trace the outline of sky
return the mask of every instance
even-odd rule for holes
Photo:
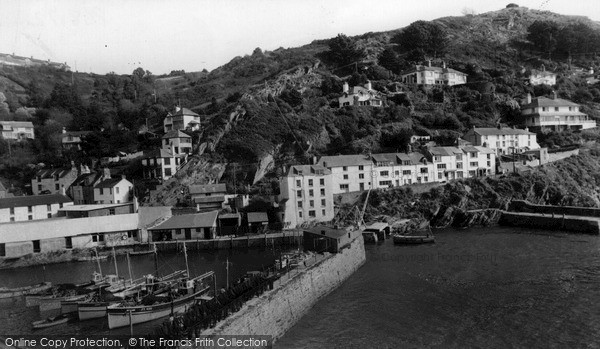
[[[478,14],[503,9],[511,0],[376,0],[372,1],[358,0],[0,0],[0,52],[22,56],[67,63],[72,70],[83,72],[128,74],[140,66],[156,75],[167,74],[173,70],[197,71],[214,69],[228,62],[234,57],[249,54],[258,46],[264,51],[301,46],[317,39],[327,39],[342,33],[350,36],[402,28],[417,20],[429,20],[449,16],[461,16],[465,8]],[[600,0],[528,0],[513,2],[531,9],[541,9],[563,14],[586,16],[600,22]]]

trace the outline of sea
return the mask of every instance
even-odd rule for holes
[[[595,236],[501,227],[436,230],[436,243],[431,245],[403,246],[394,245],[391,240],[366,246],[366,263],[337,289],[319,301],[300,321],[275,343],[276,348],[600,348],[600,237]]]

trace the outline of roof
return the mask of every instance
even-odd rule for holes
[[[183,132],[179,130],[172,130],[170,131],[169,131],[162,137],[163,139],[178,138],[190,138],[192,137]]]
[[[189,188],[189,193],[193,195],[193,194],[197,194],[220,193],[225,193],[227,192],[226,185],[225,183],[216,183],[216,184],[194,185],[190,185]]]
[[[479,152],[487,154],[496,154],[496,152],[492,149],[486,147],[478,146],[473,146],[473,148],[476,148]]]
[[[174,111],[173,112],[169,112],[168,116],[178,116],[185,115],[198,116],[200,115],[186,108],[182,108],[176,107]]]
[[[377,222],[369,225],[364,229],[367,230],[374,230],[379,231],[389,227],[390,226],[386,223],[382,222]]]
[[[56,204],[73,202],[73,200],[63,195],[59,194],[48,194],[46,195],[24,196],[17,196],[8,198],[4,198],[0,199],[0,209],[9,208],[31,206],[41,205]]]
[[[379,154],[373,154],[372,157],[374,161],[379,162],[388,162],[397,163],[398,160],[397,153],[381,153]]]
[[[44,169],[37,171],[35,175],[36,177],[47,178],[53,178],[56,174],[60,178],[64,177],[69,174],[72,170],[76,171],[76,169],[72,168],[56,168],[54,169]]]
[[[346,230],[338,229],[333,228],[325,226],[316,226],[314,227],[309,229],[305,229],[303,233],[309,233],[311,234],[323,236],[336,239],[347,234],[348,233]]]
[[[532,69],[530,73],[531,76],[556,76],[557,74],[553,72],[549,71],[543,70]]]
[[[79,137],[92,133],[92,131],[67,131],[62,133],[62,137],[64,138],[67,136],[72,136]]]
[[[0,181],[0,192],[6,191],[6,189]]]
[[[316,164],[328,168],[350,166],[364,165],[368,165],[372,164],[370,157],[365,155],[360,154],[358,155],[348,155],[326,156],[322,156]]]
[[[162,149],[156,149],[144,154],[145,155],[141,158],[143,159],[152,158],[170,158],[174,157],[174,156],[170,150],[164,149],[160,148]]]
[[[326,175],[332,173],[328,169],[322,166],[323,165],[294,165],[289,168],[287,175],[289,177],[301,176],[306,175]]]
[[[66,206],[60,209],[60,211],[91,211],[95,210],[111,208],[123,206],[128,206],[133,204],[131,203],[122,203],[118,204],[98,204],[76,205],[72,205]]]
[[[71,185],[72,186],[83,186],[92,185],[97,181],[101,179],[102,175],[102,173],[93,172],[93,173],[82,174],[78,176],[75,180]]]
[[[417,65],[400,73],[400,75],[404,75],[422,71],[435,71],[445,73],[454,73],[464,75],[469,75],[451,68],[447,68],[432,66]]]
[[[475,152],[480,152],[480,151],[477,147],[470,145],[466,145],[462,147],[463,150],[468,153]]]
[[[535,134],[527,130],[510,128],[473,128],[472,131],[480,135],[487,135],[485,136],[492,135],[533,135]]]
[[[430,150],[429,151],[432,155],[447,156],[453,156],[456,154],[461,154],[464,152],[459,149],[460,148],[454,147],[432,147],[428,149]]]
[[[122,178],[109,178],[111,179],[106,179],[98,183],[93,187],[96,188],[111,188],[115,186],[119,183],[124,180],[126,181],[126,179]]]
[[[248,220],[249,223],[258,222],[267,222],[269,221],[268,216],[266,212],[248,212],[247,216]]]
[[[240,219],[241,217],[239,213],[222,213],[217,217],[220,219]]]
[[[549,107],[572,106],[579,107],[580,105],[575,103],[568,100],[557,98],[553,99],[544,97],[538,97],[533,99],[531,103],[522,106],[521,109],[533,108],[538,107],[546,107],[551,106]]]
[[[173,216],[165,221],[161,224],[155,227],[148,229],[151,230],[156,230],[179,229],[187,228],[206,227],[211,227],[215,225],[218,214],[218,211],[215,210],[210,212],[202,213],[179,215]]]
[[[18,127],[32,128],[34,127],[31,121],[0,121],[0,125],[5,126],[10,126],[11,128]]]

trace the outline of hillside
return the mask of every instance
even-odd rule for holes
[[[552,88],[529,86],[525,78],[529,69],[539,69],[542,65],[560,74],[555,89],[561,97],[583,104],[585,113],[600,120],[600,88],[587,84],[582,68],[600,68],[595,59],[596,47],[600,52],[599,25],[584,17],[567,16],[517,7],[482,14],[443,18],[423,23],[417,22],[398,30],[347,37],[342,34],[335,38],[315,41],[302,47],[264,51],[259,48],[212,71],[194,72],[173,71],[170,75],[156,76],[140,67],[129,75],[101,75],[64,72],[47,68],[1,68],[0,79],[10,113],[2,118],[27,117],[16,112],[21,107],[37,107],[40,112],[33,119],[43,138],[35,143],[27,155],[0,164],[0,177],[26,165],[42,161],[52,164],[65,164],[72,160],[82,160],[75,154],[61,154],[56,147],[56,133],[63,127],[70,130],[92,130],[103,140],[101,149],[87,149],[86,156],[106,156],[116,151],[152,149],[158,143],[136,133],[147,125],[150,131],[160,132],[162,120],[169,109],[178,104],[197,112],[203,119],[204,131],[193,136],[199,145],[196,158],[199,168],[187,168],[186,173],[194,173],[195,182],[226,181],[231,189],[234,182],[238,191],[270,195],[277,194],[277,177],[282,164],[306,163],[311,157],[327,154],[379,152],[405,150],[410,134],[429,134],[440,144],[451,144],[464,132],[474,126],[519,125],[519,101],[528,93],[538,96],[551,94]],[[468,83],[460,86],[438,86],[426,89],[401,83],[399,74],[402,70],[429,60],[435,65],[445,65],[468,74]],[[529,40],[531,26],[539,21],[553,22],[558,35],[579,24],[585,27],[585,48],[566,48],[562,45],[539,48],[543,43]],[[373,88],[386,94],[385,108],[353,107],[339,108],[337,99],[341,94],[344,80],[354,87],[371,81]],[[167,183],[147,200],[151,204],[184,201],[185,196],[178,187]],[[422,45],[418,36],[433,26],[443,37],[428,47]],[[542,135],[554,145],[580,140],[582,135]],[[25,179],[28,171],[21,171],[13,180]],[[225,169],[204,174],[203,169],[215,167]],[[138,166],[130,169],[131,175],[140,178]],[[409,41],[405,38],[412,30],[418,37]],[[190,182],[184,173],[175,182]],[[580,43],[582,39],[576,36],[571,41]]]

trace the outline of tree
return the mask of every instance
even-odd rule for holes
[[[550,60],[552,52],[556,49],[559,30],[558,24],[556,22],[544,20],[537,20],[529,26],[528,31],[527,38],[532,44],[535,48],[543,52],[547,53]]]
[[[357,47],[355,41],[343,34],[338,34],[338,36],[329,40],[328,44],[330,50],[327,52],[328,58],[340,65],[346,65],[360,61],[365,57],[365,51]]]
[[[407,53],[411,51],[423,51],[425,54],[433,56],[434,58],[445,54],[449,44],[448,36],[442,25],[436,22],[416,21],[394,36],[391,40],[393,43],[397,43],[400,51]]]
[[[378,64],[383,67],[395,73],[399,72],[400,63],[397,55],[394,50],[390,48],[386,48],[380,55],[378,58]]]

